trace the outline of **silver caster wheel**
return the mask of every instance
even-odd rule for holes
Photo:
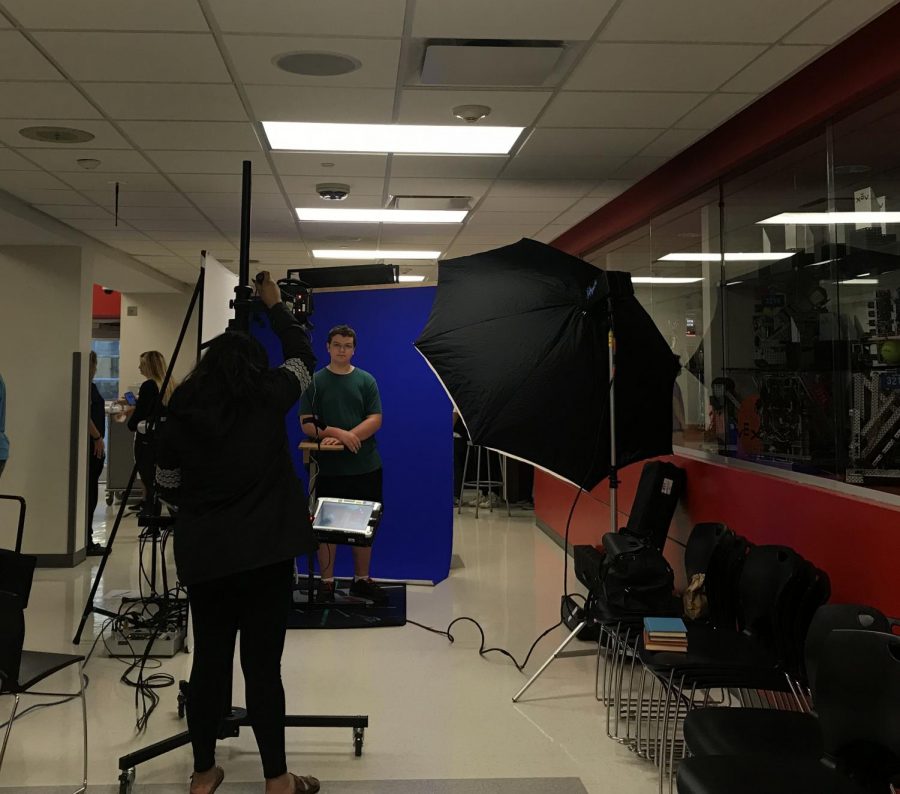
[[[134,768],[130,768],[122,771],[119,777],[119,794],[132,794],[133,790],[136,773]]]
[[[356,757],[360,757],[362,753],[364,738],[364,728],[354,728],[353,733],[354,751]]]

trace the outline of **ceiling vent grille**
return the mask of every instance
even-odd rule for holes
[[[533,87],[542,86],[549,83],[565,50],[565,42],[553,41],[479,39],[475,40],[433,39],[425,43],[420,79],[421,84],[435,86],[502,86]]]

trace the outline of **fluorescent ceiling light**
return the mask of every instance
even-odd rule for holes
[[[433,260],[440,257],[441,251],[382,250],[368,249],[316,249],[312,251],[314,258],[325,259],[390,259],[403,260],[407,259],[418,260]]]
[[[263,126],[272,150],[377,153],[488,155],[506,155],[523,132],[524,127],[484,126],[448,126],[381,124],[358,124],[281,122],[263,121]]]
[[[398,275],[398,281],[402,283],[421,282],[425,280],[425,275]]]
[[[840,281],[838,283],[842,285],[879,285],[879,279],[873,278],[854,278]]]
[[[318,208],[296,208],[298,219],[302,221],[318,221],[362,223],[461,223],[467,214],[467,210],[414,210],[380,209]]]
[[[859,212],[848,211],[844,212],[788,212],[773,216],[757,222],[758,225],[840,225],[863,224],[869,223],[873,224],[900,223],[900,212]]]
[[[632,277],[632,283],[637,284],[689,284],[699,282],[703,280],[701,277]]]
[[[724,253],[724,262],[753,261],[776,261],[794,256],[796,252],[776,252],[736,253]],[[722,262],[722,255],[718,253],[671,253],[662,257],[657,261],[702,262]]]

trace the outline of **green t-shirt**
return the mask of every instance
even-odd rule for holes
[[[351,430],[370,415],[383,413],[377,384],[373,376],[362,369],[354,368],[350,373],[343,375],[336,374],[325,368],[315,373],[312,385],[302,394],[299,413],[303,415],[316,414],[326,425]],[[361,449],[355,454],[347,450],[336,452],[321,453],[317,457],[320,473],[327,476],[365,474],[380,468],[382,463],[374,436],[362,441]]]

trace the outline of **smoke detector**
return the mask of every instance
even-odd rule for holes
[[[91,158],[80,158],[75,161],[80,167],[86,170],[93,170],[97,168],[101,165],[101,161],[99,159]]]
[[[474,123],[486,117],[492,112],[490,106],[473,104],[474,105],[461,105],[453,108],[452,112],[455,117],[467,123]]]
[[[350,186],[343,183],[321,183],[316,185],[316,191],[322,200],[329,201],[341,201],[346,199],[350,193]]]

